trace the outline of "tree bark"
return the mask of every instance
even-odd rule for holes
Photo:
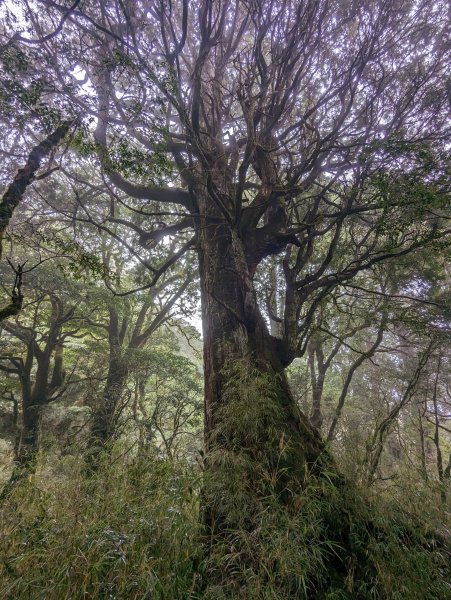
[[[101,401],[95,409],[92,418],[92,438],[94,445],[99,445],[103,447],[115,437],[118,415],[120,412],[122,404],[122,399],[129,374],[129,370],[123,357],[119,356],[115,356],[110,359],[109,365],[107,379],[102,395]]]
[[[28,381],[24,382],[23,388],[26,392],[23,397],[22,426],[18,450],[18,462],[21,467],[28,469],[32,469],[35,455],[39,448],[40,424],[42,409],[48,402],[48,383],[52,353],[50,348],[36,353],[37,348],[34,342],[35,347],[33,351],[37,359],[37,367],[34,384],[31,386],[28,373]]]
[[[307,471],[314,465],[319,466],[321,456],[325,454],[323,442],[306,417],[299,411],[289,388],[284,371],[283,358],[278,350],[278,340],[270,335],[263,318],[258,309],[256,296],[243,241],[232,225],[218,219],[214,226],[210,218],[208,226],[203,223],[198,232],[203,328],[204,336],[205,416],[206,471],[214,478],[219,476],[221,457],[232,454],[244,455],[249,464],[265,463],[269,470],[278,471],[276,494],[285,504],[290,502],[290,490],[302,483]],[[205,491],[206,522],[211,534],[220,533],[223,528],[238,525],[224,507],[224,495],[218,494],[216,487],[211,496]],[[252,492],[249,497],[268,494],[268,488],[258,480],[258,470],[252,467],[240,474]],[[213,202],[204,204],[204,214],[218,217]],[[232,492],[227,476],[223,481],[225,494]],[[239,423],[252,423],[252,433]],[[252,401],[252,387],[258,393]],[[261,395],[267,394],[265,402],[261,402]],[[239,414],[230,414],[229,410],[237,410]],[[251,400],[252,404],[246,405],[246,399]],[[266,391],[262,381],[267,383]]]
[[[23,296],[20,292],[19,294],[14,290],[12,293],[10,303],[0,309],[0,321],[2,321],[13,316],[18,315],[22,308],[23,300]]]
[[[23,283],[23,270],[24,264],[19,264],[16,269],[10,261],[8,261],[15,273],[15,280],[12,292],[11,293],[10,303],[0,309],[0,322],[10,317],[18,315],[22,309],[23,301],[22,287]],[[0,258],[1,256],[1,232],[0,234]]]
[[[18,171],[13,181],[8,187],[4,193],[0,203],[0,259],[2,256],[2,246],[3,236],[15,209],[21,200],[26,189],[34,179],[43,159],[63,140],[73,122],[71,121],[65,121],[58,126],[54,131],[32,149],[24,167]]]
[[[418,411],[419,426],[420,444],[421,453],[420,457],[421,461],[421,470],[424,481],[427,482],[428,478],[426,458],[425,439],[425,433],[423,423],[424,414],[427,407],[423,408],[423,415],[420,409]]]
[[[375,476],[378,469],[385,442],[391,428],[403,407],[411,400],[414,394],[421,374],[429,359],[433,344],[432,341],[420,357],[414,373],[408,384],[400,401],[393,406],[389,413],[375,429],[370,443],[368,444],[366,462],[368,466],[367,481],[367,485],[372,485],[375,480]]]
[[[54,363],[53,368],[52,375],[49,387],[49,393],[63,385],[65,379],[64,360],[64,348],[63,344],[59,344],[56,348],[54,355]]]
[[[377,349],[382,341],[387,321],[387,315],[385,311],[379,326],[377,336],[375,341],[372,345],[366,352],[362,352],[358,358],[354,362],[351,366],[346,376],[344,383],[330,427],[328,432],[327,439],[330,443],[334,439],[337,425],[342,413],[352,379],[356,370],[362,365],[364,361],[372,357],[376,353]]]
[[[439,355],[433,391],[434,421],[434,435],[433,439],[436,450],[436,460],[437,470],[440,487],[440,494],[442,503],[446,503],[446,493],[444,485],[444,470],[442,453],[440,443],[440,432],[439,428],[440,424],[439,420],[438,399],[438,382],[440,373],[442,357],[443,356]]]
[[[44,352],[38,348],[34,339],[27,344],[27,353],[25,361],[17,367],[22,393],[22,422],[15,450],[15,465],[9,480],[0,494],[0,502],[7,498],[18,482],[22,480],[24,476],[34,472],[36,455],[39,449],[40,425],[42,409],[48,402],[48,381],[52,352],[52,348],[48,346]],[[34,356],[37,358],[37,368],[34,384],[31,383],[31,374]]]
[[[323,417],[321,408],[321,404],[327,367],[325,364],[323,351],[319,332],[315,332],[310,342],[308,350],[312,389],[312,408],[310,417],[310,421],[313,427],[319,431],[320,431],[323,423]],[[317,359],[316,372],[315,369],[315,355]]]
[[[166,322],[175,303],[184,292],[189,283],[187,279],[158,312],[155,316],[149,319],[149,312],[157,295],[164,287],[164,281],[160,288],[153,288],[151,294],[143,304],[134,322],[130,322],[127,317],[120,319],[117,311],[112,305],[109,309],[109,320],[107,325],[109,349],[109,358],[107,378],[100,401],[94,406],[91,421],[91,435],[89,443],[88,463],[90,469],[95,469],[101,452],[108,449],[108,444],[113,441],[117,433],[118,421],[124,406],[123,400],[125,388],[133,366],[130,362],[130,352],[142,348],[160,326]]]
[[[16,364],[17,370],[21,384],[22,394],[22,423],[16,456],[16,462],[19,468],[28,472],[34,468],[34,459],[39,447],[40,424],[42,409],[48,404],[50,392],[52,388],[50,381],[52,358],[55,352],[60,354],[54,358],[56,368],[62,367],[62,363],[58,366],[59,361],[62,360],[62,341],[60,337],[63,325],[73,316],[73,308],[64,313],[60,302],[56,298],[51,298],[52,310],[48,332],[45,344],[42,350],[36,341],[35,334],[28,340],[21,338],[26,344],[26,360]],[[36,371],[33,384],[32,381],[32,371],[34,360],[36,360]]]
[[[127,324],[125,318],[119,326],[119,317],[117,311],[110,306],[108,329],[109,353],[108,371],[107,378],[100,401],[94,406],[92,415],[91,434],[88,462],[93,469],[98,461],[99,455],[113,438],[117,428],[117,421],[121,408],[121,401],[126,383],[129,375],[129,369],[126,358],[126,349],[123,345]]]

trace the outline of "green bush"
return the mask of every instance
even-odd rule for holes
[[[160,459],[148,451],[132,458],[120,445],[105,456],[95,473],[87,476],[82,456],[41,457],[35,476],[19,484],[1,508],[0,543],[0,599],[5,600],[78,600],[89,598],[111,600],[297,600],[445,600],[451,597],[449,533],[443,527],[439,536],[437,513],[416,507],[414,495],[399,502],[385,494],[378,498],[323,467],[314,475],[307,474],[302,485],[293,483],[288,502],[281,502],[277,464],[274,448],[286,453],[285,444],[274,444],[280,412],[274,405],[276,397],[266,376],[252,388],[246,385],[244,394],[233,386],[215,442],[215,450],[208,458],[208,468],[202,473],[188,464]],[[210,506],[222,521],[218,536],[208,537],[201,505]],[[246,413],[250,405],[253,417]],[[426,495],[420,499],[427,506]]]
[[[117,599],[144,599],[189,598],[195,582],[193,566],[198,545],[198,499],[195,490],[196,479],[190,471],[146,455],[126,463],[122,460],[106,461],[95,476],[87,480],[83,472],[83,461],[68,457],[60,463],[57,475],[41,468],[35,478],[19,485],[2,509],[0,553],[0,598],[23,600],[75,600],[80,598]]]

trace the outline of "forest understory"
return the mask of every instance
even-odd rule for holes
[[[439,0],[3,0],[0,11],[0,600],[448,600],[451,596],[450,172],[450,85],[449,6]]]

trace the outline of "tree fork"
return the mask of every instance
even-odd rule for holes
[[[255,290],[244,256],[244,245],[229,224],[223,223],[214,228],[201,228],[199,232],[199,252],[204,338],[205,409],[205,437],[208,470],[214,475],[216,459],[222,453],[244,452],[249,459],[258,457],[268,461],[270,468],[284,474],[278,478],[277,491],[283,503],[289,503],[290,491],[295,480],[301,486],[307,472],[318,467],[328,454],[318,433],[299,410],[290,391],[284,371],[284,362],[269,333],[263,318],[258,309]],[[238,410],[243,418],[246,411],[250,412],[259,432],[250,440],[234,416],[229,414],[229,408]],[[218,531],[228,521],[227,514],[218,519],[207,499],[208,522]],[[239,376],[240,368],[245,380],[244,401],[240,402]],[[254,403],[248,393],[254,387],[262,392]],[[268,398],[264,400],[265,391],[262,381],[268,384]],[[273,416],[278,424],[270,424]]]

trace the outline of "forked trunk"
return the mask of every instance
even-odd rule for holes
[[[23,395],[22,428],[18,447],[17,458],[18,465],[28,470],[33,469],[34,458],[39,448],[40,426],[42,411],[48,402],[48,379],[50,367],[50,352],[43,352],[37,362],[37,369],[34,383],[31,389],[30,382],[25,381],[22,387]]]
[[[33,342],[27,347],[27,358],[23,367],[19,372],[22,395],[22,421],[19,435],[15,447],[15,465],[10,478],[0,494],[0,502],[4,501],[19,482],[26,476],[34,473],[37,453],[39,449],[40,433],[42,411],[48,402],[48,378],[50,366],[50,352],[43,352],[39,355],[34,385],[31,384],[31,372],[33,361],[33,350],[34,346]]]
[[[283,504],[289,504],[292,492],[301,483],[312,466],[318,465],[325,454],[322,440],[307,419],[298,409],[289,388],[275,338],[270,336],[263,318],[258,309],[256,294],[245,257],[243,242],[229,224],[218,221],[199,228],[199,250],[204,341],[205,407],[205,437],[207,454],[206,520],[212,534],[220,533],[223,529],[242,525],[252,508],[253,501],[274,492]],[[238,512],[227,508],[226,496],[235,494],[237,486],[246,488],[244,504]],[[236,505],[236,496],[230,503]],[[209,495],[209,479],[212,487]]]

